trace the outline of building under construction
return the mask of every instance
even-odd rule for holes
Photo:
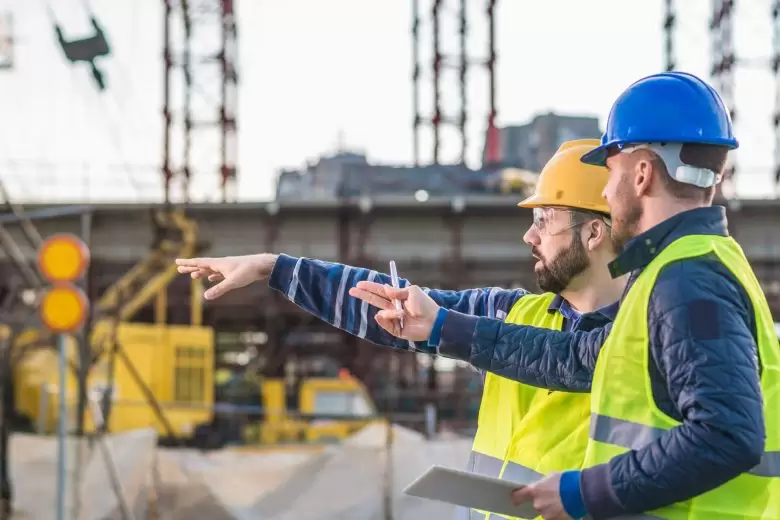
[[[464,467],[481,395],[481,376],[462,363],[376,347],[313,317],[261,283],[235,291],[214,302],[202,301],[203,283],[176,274],[175,257],[240,255],[267,251],[339,262],[385,272],[393,259],[402,276],[422,286],[455,289],[479,287],[535,287],[534,260],[521,238],[533,217],[515,204],[534,184],[536,174],[563,141],[601,135],[597,118],[543,113],[524,125],[498,125],[496,95],[495,0],[482,1],[480,17],[467,16],[465,0],[414,2],[412,30],[415,52],[412,77],[415,93],[427,84],[435,95],[429,111],[415,94],[414,165],[376,165],[360,154],[344,152],[325,157],[301,171],[281,171],[273,201],[233,203],[237,167],[238,85],[236,10],[232,0],[163,1],[163,153],[159,175],[164,193],[163,203],[62,205],[15,203],[0,185],[0,246],[0,300],[7,327],[2,329],[4,383],[2,432],[17,431],[11,444],[16,509],[31,518],[53,518],[55,484],[67,480],[68,507],[74,518],[142,518],[407,519],[452,517],[452,507],[403,496],[402,489],[432,464]],[[55,339],[36,319],[36,304],[47,285],[35,268],[35,254],[44,239],[57,233],[77,234],[90,247],[91,264],[83,285],[93,310],[84,332],[69,337],[60,357]],[[724,201],[731,230],[752,263],[776,317],[780,316],[780,246],[777,239],[778,200]],[[110,59],[110,44],[95,16],[95,36],[79,40],[58,39],[69,61],[88,65],[99,90],[112,88],[96,59]],[[221,203],[191,203],[191,180],[204,174],[219,180]],[[473,72],[488,77],[487,113],[473,117],[467,80]],[[466,42],[471,24],[485,24],[488,42],[484,57],[468,56]],[[69,433],[67,470],[56,476],[54,435],[64,422]],[[481,164],[476,168],[467,166],[469,123],[482,125]],[[452,57],[442,50],[444,19],[454,15],[460,52]],[[457,78],[459,110],[447,114],[442,102],[448,74]],[[220,150],[213,165],[197,161],[195,152],[203,146]],[[445,160],[446,128],[457,129],[454,157]],[[432,136],[431,154],[424,153],[421,134],[427,128]],[[61,359],[68,361],[64,385],[57,378]],[[432,58],[424,63],[418,49],[430,43]],[[35,494],[36,484],[50,491]]]

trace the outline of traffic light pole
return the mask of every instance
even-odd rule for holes
[[[42,276],[49,283],[39,302],[40,317],[44,325],[55,338],[58,354],[58,393],[57,462],[58,470],[56,490],[56,520],[64,520],[68,516],[66,512],[66,444],[68,435],[67,378],[67,338],[81,330],[88,314],[89,302],[83,291],[73,283],[84,276],[90,261],[90,252],[84,243],[76,236],[66,233],[53,235],[45,240],[38,248],[38,266]]]
[[[65,520],[65,516],[66,506],[65,502],[66,472],[66,451],[67,429],[67,410],[66,387],[67,383],[66,376],[66,346],[65,335],[61,334],[57,334],[59,384],[59,393],[58,440],[58,469],[57,492],[57,520]]]

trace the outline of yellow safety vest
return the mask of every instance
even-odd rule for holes
[[[507,379],[491,373],[486,373],[478,420],[478,427],[472,449],[470,471],[509,480],[537,479],[551,472],[581,468],[588,439],[590,404],[589,394],[579,393],[554,392]],[[558,330],[562,329],[563,317],[559,312],[549,312],[549,306],[556,295],[549,293],[538,295],[526,295],[518,299],[504,322]],[[470,520],[489,518],[505,518],[501,515],[472,510]]]
[[[780,351],[769,308],[759,284],[740,246],[732,238],[700,235],[679,238],[662,251],[637,278],[621,305],[612,329],[598,357],[592,389],[592,411],[590,435],[585,462],[586,467],[608,462],[612,458],[629,450],[641,448],[682,424],[658,409],[653,398],[647,364],[649,357],[648,324],[648,306],[651,292],[660,271],[671,262],[713,253],[734,275],[746,291],[752,303],[756,318],[759,358],[762,366],[761,383],[766,431],[764,454],[758,466],[715,489],[687,501],[673,504],[632,518],[681,520],[718,519],[780,519],[780,358]]]

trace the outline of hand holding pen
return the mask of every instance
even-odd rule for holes
[[[434,324],[440,309],[439,305],[421,288],[415,284],[402,288],[398,287],[400,283],[394,262],[390,262],[391,280],[392,285],[369,281],[361,281],[354,287],[349,290],[350,296],[363,300],[377,309],[375,320],[383,329],[394,336],[413,341],[423,341],[429,338]]]

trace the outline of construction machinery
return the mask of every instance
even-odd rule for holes
[[[335,378],[307,378],[300,380],[296,388],[289,393],[284,379],[267,379],[261,383],[261,390],[263,414],[262,420],[243,429],[243,438],[250,444],[264,444],[328,442],[342,440],[375,420],[377,416],[377,410],[368,392],[361,382],[351,376]]]
[[[248,393],[254,395],[254,405],[248,412],[234,401],[218,402],[215,396],[215,334],[213,328],[202,325],[201,283],[193,280],[190,323],[185,325],[167,324],[167,288],[177,275],[174,258],[193,256],[198,249],[196,224],[179,211],[156,213],[157,237],[152,252],[111,286],[94,305],[94,318],[88,339],[90,364],[85,383],[88,397],[101,401],[108,431],[117,432],[146,427],[153,427],[164,441],[192,441],[205,446],[219,447],[229,442],[251,443],[312,442],[342,439],[371,421],[376,415],[375,405],[361,382],[350,376],[334,378],[302,378],[293,385],[282,379],[251,380]],[[30,328],[15,337],[14,351],[20,353],[14,366],[15,411],[27,429],[44,433],[55,432],[58,418],[57,355],[46,332],[38,328]],[[75,368],[69,372],[66,388],[71,424],[78,422],[79,371]],[[79,343],[72,337],[67,340],[67,360],[71,367],[79,367]],[[154,305],[154,323],[137,323],[130,321],[147,305]],[[239,415],[246,425],[237,436],[233,427]],[[84,420],[84,431],[95,431],[94,423],[88,415]]]
[[[161,211],[155,214],[156,238],[151,253],[112,285],[93,306],[93,319],[88,341],[89,371],[86,378],[86,386],[91,397],[100,394],[109,430],[118,431],[153,425],[162,435],[174,437],[191,434],[197,424],[209,420],[210,412],[201,405],[213,402],[213,366],[214,334],[212,328],[201,326],[200,284],[193,280],[193,300],[189,325],[166,325],[167,288],[177,275],[175,257],[193,256],[197,249],[197,225],[180,211]],[[55,427],[57,411],[54,406],[60,391],[57,387],[57,351],[51,347],[52,338],[43,329],[31,328],[19,333],[13,347],[16,359],[14,371],[16,413],[27,420],[28,426],[44,432],[50,432]],[[71,369],[65,391],[72,409],[73,421],[77,420],[79,350],[75,338],[69,338],[67,352]],[[148,304],[154,304],[155,323],[148,324],[130,322]],[[87,431],[94,427],[89,421],[84,425]]]
[[[539,174],[525,169],[515,168],[505,168],[500,171],[498,179],[498,191],[504,194],[517,193],[525,195],[533,191],[538,179]]]

